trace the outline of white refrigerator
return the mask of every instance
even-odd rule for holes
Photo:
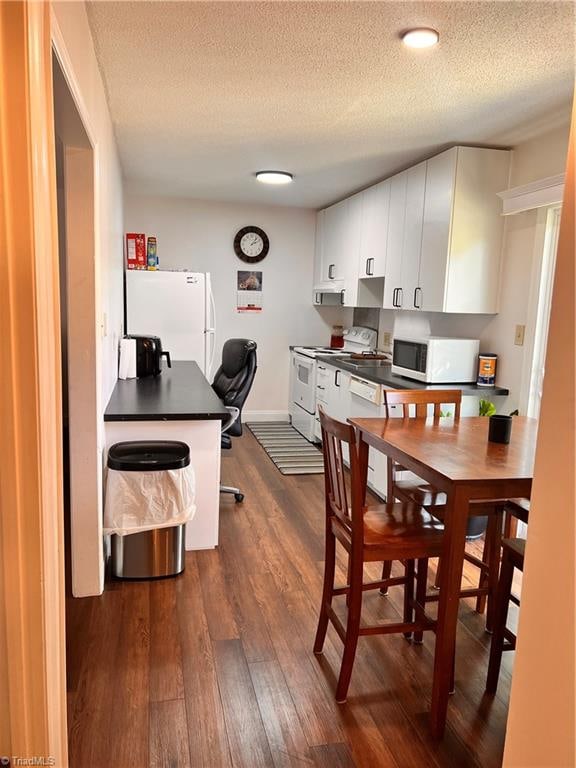
[[[215,345],[215,308],[209,273],[199,273],[179,271],[162,271],[126,270],[126,294],[125,333],[160,336],[163,349],[169,352],[173,361],[196,361],[206,377],[211,380]]]

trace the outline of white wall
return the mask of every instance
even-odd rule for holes
[[[315,223],[315,213],[310,210],[283,207],[244,205],[233,203],[209,202],[183,198],[155,197],[140,196],[127,192],[124,205],[126,231],[141,232],[157,237],[161,269],[183,268],[211,273],[217,313],[217,339],[216,360],[220,360],[223,341],[232,337],[252,337],[258,344],[258,370],[253,388],[246,405],[246,411],[288,412],[289,344],[329,344],[331,324],[340,316],[339,308],[316,308],[312,306],[312,281]],[[249,267],[236,257],[232,240],[239,229],[250,224],[261,227],[270,237],[270,252],[263,262],[253,267],[263,272],[263,311],[255,316],[236,312],[236,272]]]
[[[123,314],[122,282],[123,254],[123,213],[122,174],[104,88],[95,54],[84,2],[53,2],[52,7],[52,33],[54,46],[83,123],[95,151],[96,184],[96,253],[101,313],[96,322],[102,327],[101,344],[98,351],[101,404],[101,411],[105,409],[117,378],[117,352]]]
[[[543,252],[545,211],[532,210],[506,218],[501,269],[500,309],[498,315],[460,315],[382,310],[380,318],[380,332],[389,331],[399,336],[403,334],[424,336],[433,335],[480,338],[480,351],[498,354],[497,383],[510,389],[510,396],[496,403],[500,411],[509,412],[519,407],[523,381],[523,368],[528,345],[518,346],[514,345],[515,325],[526,325],[529,300],[532,288],[534,258]],[[565,168],[568,140],[569,122],[563,126],[545,133],[513,148],[510,187],[518,186],[563,172]]]
[[[499,354],[498,380],[512,391],[505,408],[511,410],[521,406],[520,397],[522,390],[525,355],[530,346],[515,346],[514,341],[516,324],[526,325],[529,300],[532,288],[534,257],[540,258],[544,247],[544,229],[545,210],[533,210],[506,217],[501,277],[500,311],[486,327],[481,337],[481,350]],[[516,147],[512,156],[510,187],[514,187],[564,172],[568,146],[569,122],[564,126],[549,132]]]

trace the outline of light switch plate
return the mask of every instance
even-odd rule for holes
[[[386,350],[390,350],[392,345],[392,334],[389,332],[384,332],[382,336],[382,348]]]
[[[523,346],[524,344],[525,329],[525,325],[516,325],[515,329],[515,333],[514,344],[519,346]]]

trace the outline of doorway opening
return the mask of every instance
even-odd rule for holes
[[[95,150],[77,106],[57,54],[53,52],[52,62],[53,68],[54,116],[57,179],[57,199],[61,317],[64,484],[67,595],[77,597],[100,593],[103,582],[103,565],[100,511],[101,499],[101,463],[99,447],[99,430],[97,316],[97,275],[95,257]]]
[[[533,342],[526,413],[529,418],[539,418],[545,368],[545,363],[552,298],[557,249],[560,226],[561,206],[548,208],[546,214],[544,244],[539,271],[539,284],[536,299]]]

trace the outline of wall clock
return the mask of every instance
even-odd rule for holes
[[[269,240],[267,235],[261,228],[254,226],[246,226],[238,231],[234,240],[234,249],[237,256],[246,263],[256,263],[264,259],[269,251]]]

